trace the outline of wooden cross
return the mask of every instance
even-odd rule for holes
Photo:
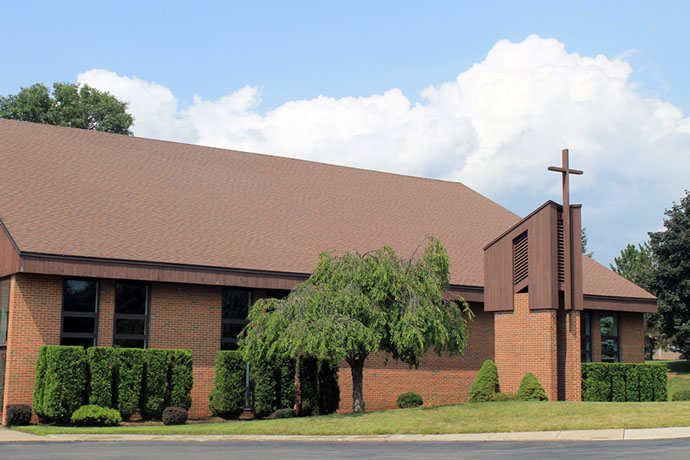
[[[564,308],[569,311],[572,307],[572,287],[573,281],[572,276],[573,270],[573,266],[572,262],[573,254],[572,234],[569,192],[569,174],[582,175],[583,171],[569,168],[569,153],[568,149],[562,149],[562,167],[549,166],[548,170],[562,173],[563,195],[563,217],[564,239],[564,277],[565,281],[564,292]]]

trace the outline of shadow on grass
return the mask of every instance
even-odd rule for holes
[[[670,372],[681,374],[690,374],[690,362],[686,360],[677,360],[675,361],[670,361],[666,362],[668,368]]]

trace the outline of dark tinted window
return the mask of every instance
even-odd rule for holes
[[[95,346],[98,326],[99,281],[89,280],[65,279],[63,283],[63,304],[61,338],[61,345],[78,345],[86,347]]]
[[[114,346],[118,347],[135,348],[146,348],[148,339],[149,303],[149,285],[142,283],[123,283],[116,283],[115,290],[114,340]]]
[[[116,296],[115,313],[120,314],[147,315],[148,291],[148,285],[144,284],[124,283],[116,283]]]
[[[10,279],[0,280],[0,346],[5,346],[7,342],[8,332],[9,308],[9,301]]]
[[[222,295],[222,314],[221,337],[221,350],[237,349],[238,335],[248,323],[247,317],[252,300],[252,291],[247,289],[237,288],[224,288]]]
[[[600,322],[601,332],[601,340],[602,362],[620,362],[619,332],[618,313],[602,313]]]

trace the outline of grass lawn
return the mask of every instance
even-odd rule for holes
[[[34,426],[16,428],[26,432],[38,434],[200,434],[277,435],[338,435],[409,434],[432,434],[558,430],[690,426],[690,402],[603,403],[587,402],[493,402],[374,412],[363,414],[344,414],[290,419],[173,426],[159,426],[92,428]]]
[[[686,390],[690,392],[690,362],[686,360],[656,360],[652,361],[645,361],[648,363],[663,363],[667,365],[668,369],[668,388],[669,400],[675,392]]]

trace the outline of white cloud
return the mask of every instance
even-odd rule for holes
[[[79,75],[78,81],[112,93],[130,103],[135,135],[309,159],[386,171],[461,181],[523,215],[546,198],[559,199],[559,177],[546,172],[546,166],[560,162],[560,148],[570,147],[572,166],[586,171],[584,176],[573,179],[573,200],[584,202],[583,215],[597,256],[609,261],[627,242],[642,241],[647,230],[658,228],[663,209],[681,196],[690,170],[690,122],[676,106],[658,99],[644,98],[629,78],[633,68],[621,58],[589,57],[567,52],[561,42],[532,35],[519,44],[501,40],[490,51],[485,59],[458,75],[456,80],[423,89],[420,103],[414,104],[397,88],[378,95],[336,99],[324,96],[289,102],[265,113],[260,112],[261,97],[257,87],[247,86],[217,100],[204,100],[196,95],[191,106],[181,110],[173,93],[163,85],[96,69]]]

